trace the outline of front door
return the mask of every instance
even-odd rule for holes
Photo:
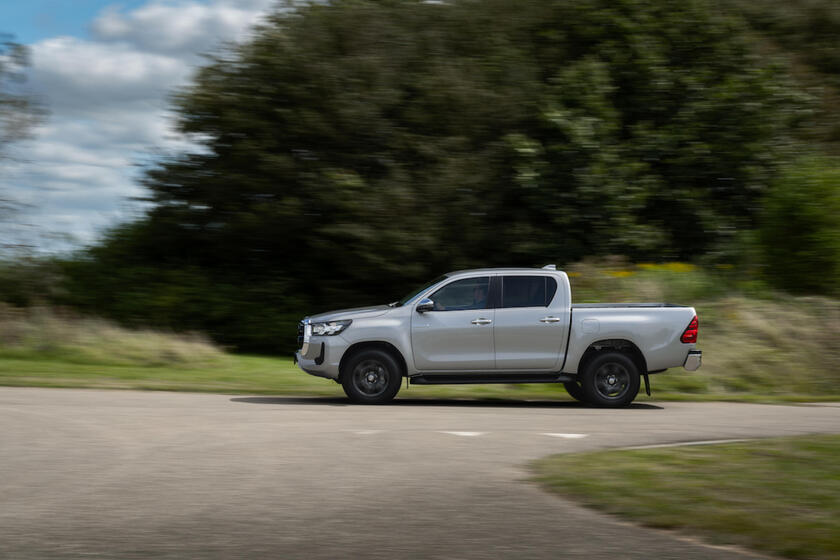
[[[488,306],[490,276],[482,276],[455,280],[445,285],[429,296],[435,304],[433,310],[422,313],[414,312],[411,321],[412,348],[416,368],[421,371],[446,371],[493,370],[494,364],[493,329],[495,311]]]

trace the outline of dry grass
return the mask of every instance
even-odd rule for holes
[[[787,301],[775,301],[738,297],[731,297],[696,305],[701,323],[699,346],[704,352],[703,367],[695,372],[675,371],[655,379],[657,388],[670,392],[737,396],[750,393],[768,396],[781,395],[807,395],[824,396],[840,394],[840,343],[833,332],[840,317],[840,301],[821,298],[791,298]]]
[[[226,354],[201,334],[177,334],[146,330],[130,330],[101,319],[80,317],[65,311],[39,307],[23,309],[0,305],[0,358],[50,360],[88,364],[154,366],[191,366],[220,364],[226,360]]]

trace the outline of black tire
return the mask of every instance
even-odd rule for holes
[[[640,377],[638,369],[632,359],[625,354],[617,352],[605,352],[595,357],[587,364],[581,377],[583,393],[587,402],[596,406],[613,408],[627,406],[634,400],[638,393],[640,386]]]
[[[360,351],[348,360],[342,373],[342,386],[347,396],[354,402],[361,404],[383,404],[392,400],[399,391],[402,379],[401,369],[392,355],[386,351],[374,349]]]
[[[569,395],[574,399],[581,402],[586,402],[585,396],[582,388],[580,384],[576,381],[563,382],[564,386]]]

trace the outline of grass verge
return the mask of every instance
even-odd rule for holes
[[[553,456],[534,463],[536,480],[552,491],[607,512],[625,517],[648,526],[689,531],[718,543],[736,544],[791,558],[840,559],[840,436],[808,436],[719,445],[602,452]]]
[[[331,381],[307,375],[294,365],[290,358],[284,358],[238,355],[226,355],[223,361],[202,365],[189,364],[169,365],[119,365],[74,363],[60,360],[0,358],[0,386],[15,386],[215,392],[223,393],[328,396],[343,397],[344,393],[339,385]],[[508,385],[457,385],[402,388],[397,398],[433,398],[560,401],[572,400],[560,384],[512,384]],[[662,400],[775,402],[840,401],[840,395],[826,395],[762,393],[682,393],[673,388],[685,371],[675,370],[671,373],[657,375],[652,379],[653,397],[648,397],[641,391],[636,402]]]
[[[193,365],[157,366],[83,364],[49,360],[0,358],[0,386],[58,387],[81,388],[156,390],[259,394],[328,396],[345,397],[341,387],[332,381],[314,377],[303,372],[288,358],[228,355],[224,362],[197,367]],[[571,400],[561,385],[531,384],[512,385],[459,385],[403,388],[397,398],[521,399],[536,400]]]

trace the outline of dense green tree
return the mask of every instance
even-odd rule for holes
[[[751,51],[743,23],[702,0],[521,0],[457,0],[441,3],[401,0],[339,0],[277,12],[258,29],[253,39],[216,56],[175,99],[181,130],[194,136],[203,149],[166,160],[146,174],[151,209],[141,221],[115,229],[100,245],[69,265],[72,302],[118,318],[162,322],[177,328],[203,328],[243,348],[274,349],[297,315],[338,305],[392,300],[419,280],[449,269],[478,265],[526,265],[574,260],[586,255],[620,253],[640,258],[693,258],[754,226],[758,204],[801,106],[780,68]]]
[[[806,91],[818,101],[810,115],[798,130],[798,134],[806,144],[819,147],[820,151],[840,155],[840,38],[840,4],[835,0],[764,0],[760,2],[749,0],[732,0],[720,3],[720,8],[743,16],[753,30],[751,41],[760,51],[778,54],[785,62],[787,67],[797,80],[799,87]]]

